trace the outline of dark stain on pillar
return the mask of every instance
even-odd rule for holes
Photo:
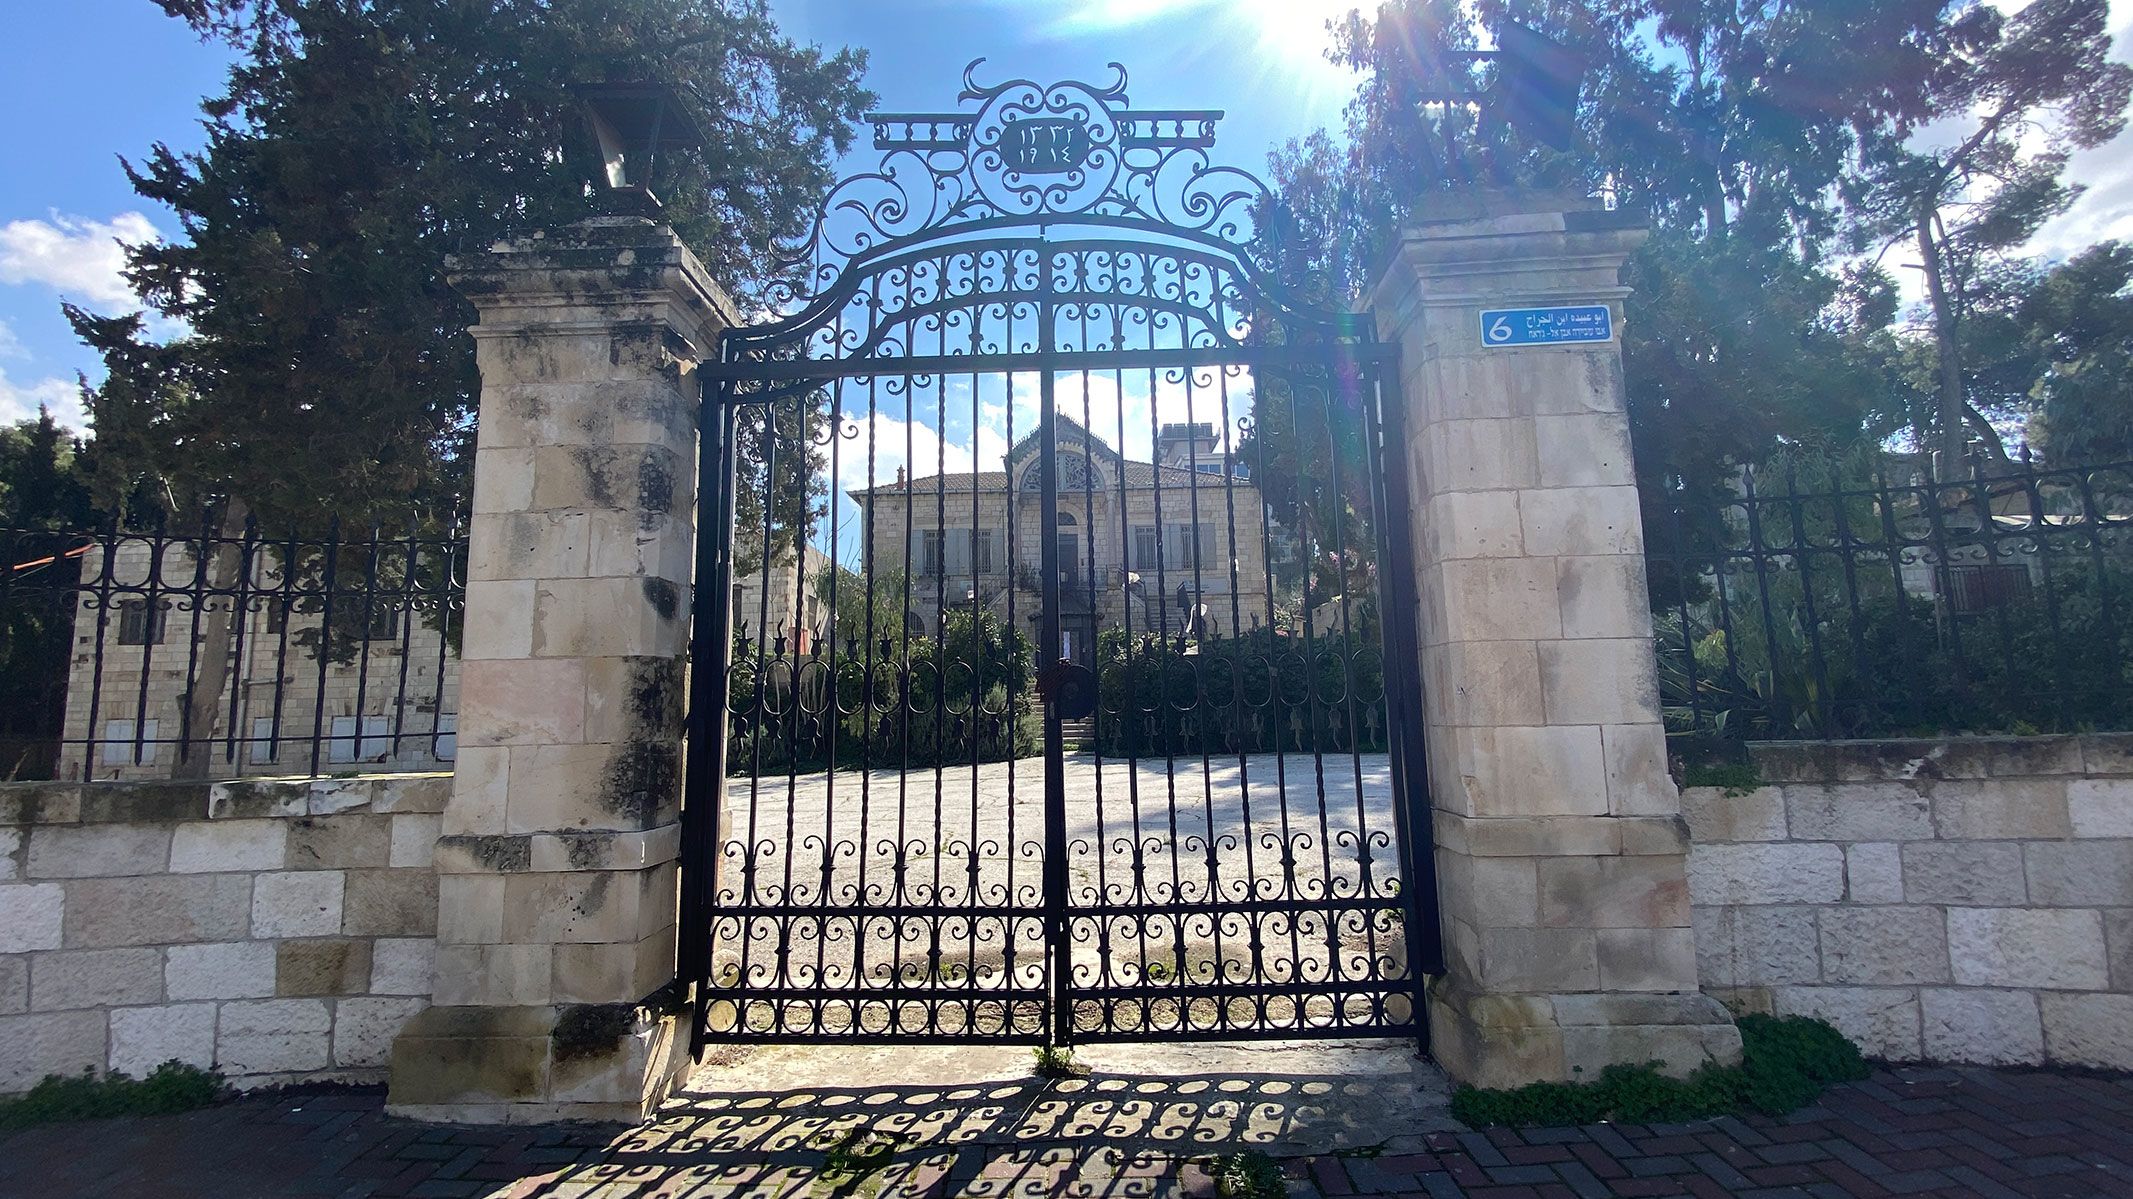
[[[672,512],[674,484],[673,474],[660,452],[652,451],[646,453],[639,466],[639,489],[638,506],[643,525],[648,528],[652,525],[651,518]]]
[[[649,827],[662,807],[677,796],[680,776],[678,749],[670,738],[635,737],[619,746],[607,764],[598,801],[608,813],[633,821],[638,828]]]
[[[573,447],[571,452],[584,476],[587,504],[592,507],[613,508],[618,506],[614,496],[612,482],[609,477],[607,460],[600,450],[590,447]]]
[[[631,1003],[565,1005],[559,1010],[551,1034],[551,1050],[554,1061],[560,1062],[613,1054],[631,1029],[635,1018],[636,1005]]]
[[[678,587],[670,581],[663,578],[652,577],[642,580],[642,589],[647,602],[663,620],[672,620],[677,616],[680,597]]]

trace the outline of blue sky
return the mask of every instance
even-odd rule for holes
[[[97,373],[97,362],[73,338],[58,309],[63,298],[106,313],[130,309],[115,241],[176,233],[175,217],[132,194],[118,157],[139,158],[159,139],[183,150],[201,144],[197,100],[219,88],[229,57],[220,47],[202,44],[147,0],[0,0],[0,17],[10,35],[0,42],[0,110],[12,114],[0,137],[0,286],[0,422],[21,418],[43,401],[76,423],[75,373]],[[1221,130],[1223,159],[1258,171],[1271,145],[1338,119],[1350,78],[1321,59],[1326,17],[1348,6],[1335,0],[950,0],[772,0],[773,11],[791,35],[808,42],[865,46],[873,53],[869,81],[887,108],[954,109],[963,65],[976,56],[992,59],[988,74],[1101,79],[1111,58],[1126,62],[1137,106],[1225,108],[1231,114]],[[83,87],[87,47],[94,47],[95,87]],[[851,166],[865,166],[874,156],[862,143]]]
[[[74,374],[97,369],[93,357],[75,342],[57,310],[62,297],[108,313],[128,309],[115,239],[174,234],[175,218],[132,195],[117,156],[140,157],[158,139],[182,149],[199,145],[198,99],[218,89],[228,58],[218,46],[204,46],[147,0],[0,0],[0,111],[10,115],[0,135],[0,342],[0,422],[21,418],[43,401],[75,423]],[[772,0],[772,9],[793,36],[823,45],[862,45],[872,52],[871,84],[889,109],[953,109],[962,67],[971,57],[989,57],[988,76],[1100,79],[1114,57],[1130,68],[1134,103],[1142,106],[1226,108],[1217,159],[1258,171],[1270,146],[1337,120],[1353,80],[1323,59],[1325,21],[1354,0]],[[2133,155],[2125,139],[2077,157],[2070,174],[2092,188],[2077,208],[2045,231],[2038,248],[2064,252],[2106,237],[2133,237]],[[2123,59],[2133,27],[2133,4],[2120,4],[2111,16]],[[850,167],[865,167],[874,156],[862,142]],[[1993,0],[2013,9],[2023,0]]]

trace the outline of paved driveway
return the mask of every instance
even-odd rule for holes
[[[936,1199],[947,1196],[1210,1196],[1213,1159],[1253,1148],[1273,1155],[1289,1174],[1291,1196],[1572,1197],[1684,1195],[1808,1199],[1901,1195],[1964,1197],[2133,1195],[2133,1080],[2030,1071],[1902,1068],[1832,1091],[1822,1104],[1786,1118],[1474,1133],[1448,1121],[1440,1075],[1399,1046],[1284,1046],[1112,1049],[1091,1078],[1051,1083],[1026,1077],[1025,1059],[977,1050],[760,1049],[709,1067],[653,1121],[636,1128],[469,1129],[418,1125],[383,1116],[378,1089],[261,1095],[190,1115],[61,1126],[0,1136],[0,1195],[51,1199],[431,1196],[536,1199]]]

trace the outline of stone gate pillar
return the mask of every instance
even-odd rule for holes
[[[1740,1039],[1723,1007],[1699,992],[1685,873],[1687,843],[1660,722],[1638,500],[1629,442],[1619,341],[1505,347],[1484,341],[1483,310],[1607,304],[1620,324],[1620,267],[1645,236],[1642,222],[1573,200],[1488,196],[1475,217],[1422,224],[1405,233],[1373,299],[1382,336],[1399,344],[1418,581],[1421,658],[1447,975],[1431,988],[1432,1051],[1454,1077],[1488,1087],[1595,1076],[1604,1065],[1659,1060],[1678,1073],[1709,1060],[1738,1061]]]
[[[686,1058],[683,1023],[673,1015],[684,676],[692,576],[698,392],[692,370],[734,318],[731,303],[668,227],[632,218],[587,221],[557,236],[514,242],[455,266],[454,284],[480,311],[474,334],[482,383],[466,595],[456,776],[437,851],[440,917],[433,1006],[410,1022],[394,1046],[388,1106],[397,1113],[459,1121],[638,1119],[662,1098]]]

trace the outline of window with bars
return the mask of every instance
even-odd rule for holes
[[[1957,615],[1972,615],[2018,605],[2027,601],[2031,592],[2031,579],[2027,566],[2018,562],[1989,564],[1952,565],[1945,568],[1943,584],[1951,611]]]
[[[164,640],[169,614],[168,603],[159,603],[152,607],[144,600],[122,600],[119,605],[119,644],[130,646],[161,645]]]

